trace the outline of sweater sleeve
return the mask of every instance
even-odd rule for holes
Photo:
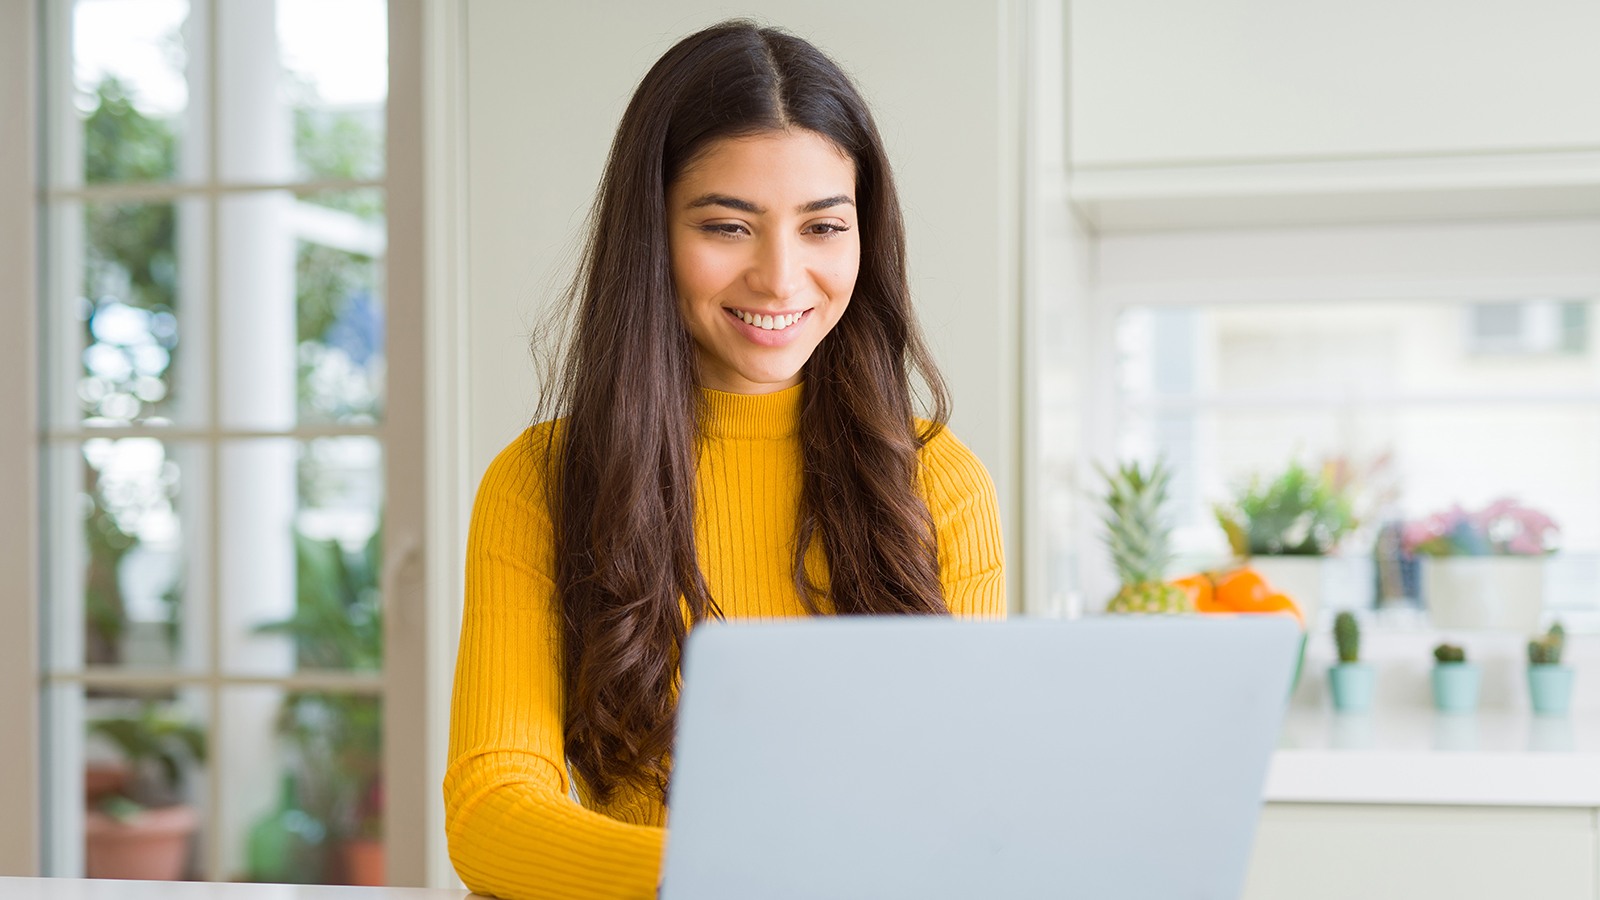
[[[656,896],[666,829],[625,823],[573,803],[564,753],[564,683],[561,676],[560,615],[555,601],[552,532],[540,487],[542,476],[526,433],[495,458],[482,480],[471,517],[466,564],[465,602],[452,702],[447,769],[443,785],[449,853],[458,874],[470,890],[500,898],[644,898]]]
[[[921,450],[920,473],[924,495],[935,523],[941,581],[949,609],[954,616],[1002,620],[1007,613],[1002,534],[995,486],[983,463],[945,427]]]

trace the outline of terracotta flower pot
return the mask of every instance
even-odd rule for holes
[[[179,805],[143,810],[124,823],[97,810],[87,810],[85,820],[85,855],[86,875],[91,878],[174,881],[184,877],[188,859],[190,838],[198,826],[198,813],[192,806]]]
[[[125,764],[118,762],[92,762],[85,765],[85,799],[90,808],[97,806],[102,799],[110,795],[123,791],[129,778],[129,771]]]
[[[345,880],[349,885],[386,886],[384,843],[379,839],[362,838],[346,840],[340,845],[340,854],[344,870]]]

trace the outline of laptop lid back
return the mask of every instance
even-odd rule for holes
[[[977,897],[1236,898],[1242,893],[1266,772],[1287,700],[1300,634],[1286,617],[1192,617],[995,622],[923,618],[828,618],[703,626],[691,636],[685,660],[662,897],[667,898],[972,898]]]

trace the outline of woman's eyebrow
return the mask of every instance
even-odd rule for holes
[[[709,206],[721,206],[744,212],[755,214],[764,214],[766,210],[748,201],[721,194],[707,193],[690,202],[687,206],[689,210]]]
[[[849,205],[854,206],[853,200],[847,195],[837,195],[808,203],[797,208],[797,212],[804,213],[810,213],[841,205]]]
[[[720,206],[757,215],[765,214],[767,210],[749,201],[716,193],[707,193],[691,201],[686,208],[693,209],[709,206]],[[849,196],[841,194],[809,202],[796,208],[797,213],[811,213],[841,205],[855,205]]]

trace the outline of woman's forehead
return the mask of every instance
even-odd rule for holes
[[[722,138],[712,141],[685,167],[668,192],[676,204],[689,203],[708,192],[735,197],[766,209],[781,209],[839,195],[854,196],[855,168],[853,159],[830,139],[809,130],[780,130]]]

